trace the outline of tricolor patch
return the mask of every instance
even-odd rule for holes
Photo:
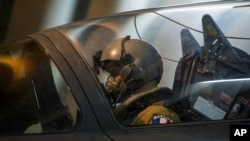
[[[153,118],[152,124],[169,124],[173,123],[173,120],[166,115],[154,115]]]

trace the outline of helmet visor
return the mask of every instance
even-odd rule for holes
[[[102,69],[110,73],[110,75],[114,77],[115,76],[119,75],[120,73],[121,68],[121,64],[120,61],[115,61],[117,60],[113,61],[115,60],[109,60],[101,62],[100,66],[101,66]]]

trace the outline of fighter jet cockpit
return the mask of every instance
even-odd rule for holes
[[[247,23],[248,20],[241,18],[248,14],[245,13],[232,21],[232,15],[240,15],[240,8],[235,7],[229,10],[221,11],[213,11],[208,8],[202,13],[197,13],[192,16],[198,19],[189,21],[191,14],[179,12],[177,15],[170,15],[174,11],[168,10],[151,11],[146,13],[141,13],[124,17],[113,17],[117,20],[105,21],[101,21],[85,30],[86,34],[82,34],[81,39],[83,46],[80,50],[84,54],[92,59],[92,69],[97,76],[119,121],[126,125],[133,125],[138,123],[128,118],[135,117],[136,107],[140,107],[142,111],[153,102],[158,102],[152,94],[158,90],[162,93],[166,93],[164,97],[157,94],[156,97],[160,97],[165,101],[163,105],[169,108],[168,117],[163,120],[169,123],[192,122],[219,120],[230,120],[245,119],[249,118],[249,86],[250,82],[249,75],[250,70],[249,65],[250,58],[249,53],[249,36],[246,26],[242,23]],[[155,80],[157,90],[153,87],[147,89],[143,92],[136,90],[151,80]],[[85,46],[98,46],[98,49],[93,48],[92,52],[85,50]],[[148,120],[144,122],[140,121],[138,124],[154,124],[154,120],[149,122]],[[115,81],[117,74],[122,81]],[[87,30],[96,31],[89,34]],[[155,119],[162,118],[159,114]],[[94,54],[92,57],[86,54]],[[153,50],[145,48],[155,48]],[[236,24],[241,23],[240,27]],[[92,40],[85,40],[88,38]]]
[[[0,128],[0,131],[10,130],[14,132],[29,133],[47,133],[65,131],[75,131],[79,125],[79,131],[84,128],[83,123],[89,126],[88,119],[98,120],[98,125],[120,124],[127,127],[164,124],[174,124],[225,121],[249,121],[250,117],[250,34],[249,30],[250,16],[249,5],[243,6],[239,4],[229,5],[223,4],[201,6],[195,5],[188,7],[171,7],[141,10],[123,13],[107,17],[80,21],[56,27],[27,36],[23,43],[15,42],[20,46],[9,48],[0,45],[0,68],[6,68],[0,70],[1,75],[0,80],[0,113],[0,124],[10,128]],[[14,131],[13,127],[22,120],[20,130]],[[15,113],[16,109],[25,112]],[[12,125],[7,123],[12,121]]]

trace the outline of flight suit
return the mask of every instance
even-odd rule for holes
[[[153,104],[147,107],[142,111],[138,114],[132,122],[131,124],[134,125],[152,124],[164,124],[179,123],[180,121],[179,117],[178,116],[175,112],[168,108],[163,106],[164,105],[157,104]]]
[[[167,102],[172,100],[171,99],[175,96],[171,89],[170,89],[166,87],[155,87],[148,90],[144,91],[143,90],[139,92],[131,94],[128,98],[124,98],[127,99],[121,103],[120,104],[115,110],[115,113],[119,121],[126,125],[136,125],[155,124],[165,124],[176,123],[180,122],[179,116],[174,111],[167,107],[171,103]]]

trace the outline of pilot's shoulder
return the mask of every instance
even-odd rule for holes
[[[161,105],[153,104],[155,105],[151,105],[146,108],[141,112],[139,113],[135,119],[134,118],[133,124],[163,124],[161,123],[165,122],[165,124],[171,123],[175,123],[180,122],[178,115],[172,110],[168,108]]]

